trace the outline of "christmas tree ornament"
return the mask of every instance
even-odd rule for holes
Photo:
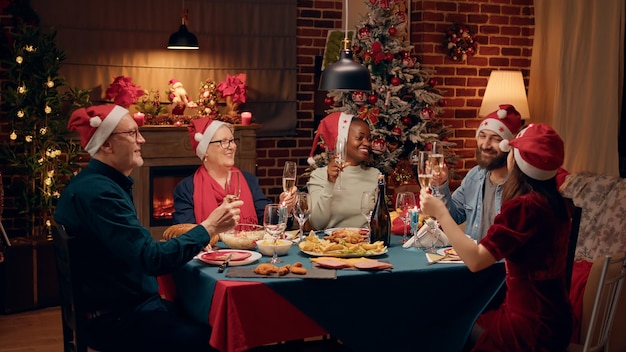
[[[393,134],[398,136],[402,134],[402,129],[396,126],[397,127],[394,127],[391,131]]]
[[[412,125],[412,121],[410,117],[411,116],[406,116],[402,119],[402,123],[406,126],[408,127],[408,126]]]
[[[352,93],[352,99],[356,105],[360,106],[364,104],[367,100],[367,96],[365,92],[361,91],[356,91]]]
[[[393,61],[394,57],[392,53],[388,52],[386,53],[385,54],[385,61],[389,62],[390,64]]]
[[[391,80],[391,84],[395,86],[401,85],[402,81],[400,78],[396,77],[392,77]]]
[[[377,138],[372,141],[372,152],[379,155],[384,153],[386,149],[386,142],[381,138]]]
[[[411,57],[409,52],[404,52],[404,55],[402,61],[403,65],[407,67],[408,68],[413,68],[415,65],[415,59],[412,57]]]
[[[378,100],[378,96],[374,94],[372,94],[368,96],[368,102],[373,105],[375,105]]]
[[[364,41],[369,39],[371,35],[371,30],[367,27],[363,27],[359,29],[358,33],[358,37],[359,39]]]
[[[394,36],[397,34],[397,29],[394,27],[390,27],[388,31],[389,33],[389,35]]]
[[[437,80],[435,78],[431,78],[429,81],[429,85],[433,87],[435,87],[437,84]]]
[[[435,114],[433,109],[427,106],[421,110],[420,115],[423,121],[428,121],[434,118]]]
[[[331,97],[326,97],[324,101],[325,104],[329,106],[333,106],[335,103],[334,99]]]

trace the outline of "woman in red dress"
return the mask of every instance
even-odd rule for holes
[[[568,209],[564,200],[558,191],[555,176],[563,161],[564,155],[563,141],[552,128],[544,124],[532,124],[519,133],[515,139],[501,143],[501,150],[513,149],[508,158],[509,176],[504,186],[502,211],[497,215],[486,236],[478,245],[464,234],[449,214],[444,204],[424,190],[420,192],[421,210],[438,219],[450,242],[471,271],[480,271],[505,258],[506,270],[506,295],[501,305],[480,315],[472,335],[478,339],[472,347],[472,351],[566,351],[572,331],[572,315],[565,284],[566,260],[570,229]]]

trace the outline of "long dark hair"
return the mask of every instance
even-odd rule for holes
[[[507,180],[503,186],[502,203],[512,199],[532,192],[539,193],[547,199],[550,206],[554,211],[558,219],[566,221],[569,217],[564,199],[558,190],[555,177],[544,181],[537,180],[529,177],[521,171],[516,162],[512,170],[509,174]]]

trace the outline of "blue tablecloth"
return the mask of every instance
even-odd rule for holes
[[[277,279],[267,278],[233,279],[218,273],[216,267],[207,265],[197,260],[191,261],[175,273],[174,277],[179,297],[186,310],[199,321],[206,322],[211,303],[213,289],[217,280],[258,281],[266,284],[352,349],[356,351],[404,350],[435,351],[460,351],[476,318],[503,284],[505,275],[503,263],[498,263],[478,273],[471,273],[464,264],[442,264],[428,265],[425,254],[416,248],[406,249],[395,243],[390,246],[387,254],[376,258],[390,262],[395,267],[390,271],[369,272],[353,270],[337,270],[337,280],[286,278]],[[303,262],[305,267],[311,267],[309,256],[299,251],[298,246],[293,246],[287,256],[281,257],[285,263]]]

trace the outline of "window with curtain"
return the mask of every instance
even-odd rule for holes
[[[295,134],[296,118],[296,26],[297,2],[290,0],[187,0],[183,3],[188,10],[187,29],[198,37],[200,50],[166,50],[168,37],[180,27],[182,16],[183,2],[161,0],[139,1],[116,0],[78,3],[71,0],[31,0],[31,5],[40,16],[42,29],[56,28],[58,44],[67,56],[61,71],[69,86],[93,90],[92,100],[104,99],[104,92],[117,75],[131,76],[133,82],[146,90],[159,90],[162,102],[167,102],[166,90],[170,79],[174,78],[182,82],[191,100],[197,101],[201,83],[208,79],[218,83],[224,81],[227,74],[246,73],[248,88],[247,102],[238,110],[252,111],[255,121],[264,125],[256,134],[260,136],[282,136]]]

